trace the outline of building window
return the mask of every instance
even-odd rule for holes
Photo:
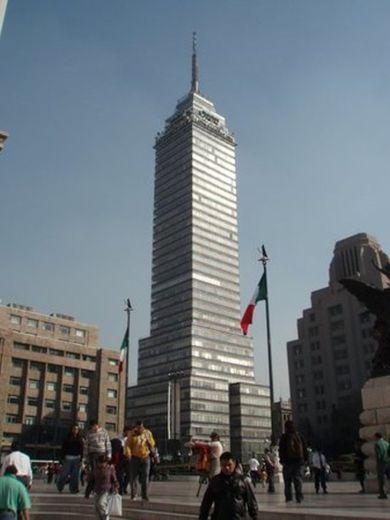
[[[7,400],[8,404],[13,404],[18,405],[20,402],[20,396],[16,395],[8,395],[8,396]]]
[[[50,373],[54,373],[58,374],[58,371],[59,373],[61,367],[57,365],[49,364],[47,370]]]
[[[333,331],[344,329],[345,325],[345,324],[344,320],[338,320],[330,323],[330,329]]]
[[[343,313],[343,308],[341,304],[337,304],[339,305],[332,306],[328,308],[328,312],[329,316],[334,317],[332,316],[337,316]]]
[[[49,409],[55,409],[56,401],[51,399],[45,399],[45,407]]]
[[[43,371],[44,369],[44,365],[45,364],[34,361],[31,361],[30,364],[30,369],[34,370]]]
[[[345,344],[346,340],[345,335],[337,335],[339,336],[334,336],[331,338],[331,342],[332,346],[336,346]]]
[[[80,403],[78,407],[78,411],[82,413],[87,413],[87,408],[88,410],[87,404],[83,403]]]
[[[109,359],[108,361],[109,365],[114,366],[118,366],[118,361],[115,359]]]
[[[18,423],[18,416],[13,414],[7,414],[6,417],[6,423]]]
[[[110,398],[115,398],[116,400],[117,396],[117,390],[111,389],[107,389],[107,397]]]
[[[33,328],[38,328],[38,320],[34,319],[28,318],[26,322],[27,326]]]
[[[334,351],[333,356],[334,354],[334,359],[337,360],[347,359],[348,357],[348,353],[346,349],[342,349],[340,350]]]
[[[114,414],[114,416],[117,412],[117,407],[113,406],[106,406],[106,413],[109,414]]]
[[[74,404],[70,401],[63,401],[62,404],[62,410],[65,411],[71,411],[72,409],[72,404]]]
[[[57,391],[58,387],[58,386],[57,382],[52,382],[48,381],[46,385],[48,391]]]
[[[30,346],[31,345],[22,343],[16,342],[14,342],[14,347],[15,349],[24,350],[30,350]]]
[[[74,386],[69,384],[64,384],[63,387],[63,391],[67,393],[73,393],[74,389]]]
[[[88,387],[82,386],[81,385],[79,391],[81,395],[87,395],[89,394],[89,390]]]
[[[108,381],[115,382],[119,381],[118,380],[118,374],[114,373],[108,373]]]
[[[65,357],[72,359],[80,359],[80,354],[72,352],[66,352],[65,355]]]
[[[40,353],[47,353],[47,348],[35,345],[32,345],[31,349],[33,352]]]
[[[10,322],[15,325],[20,325],[22,320],[21,316],[17,315],[13,315],[11,314],[10,318]]]
[[[39,389],[40,387],[40,380],[30,379],[29,382],[29,388],[34,389]]]
[[[18,358],[12,358],[12,366],[15,368],[21,368],[23,365],[23,360]]]
[[[54,330],[54,324],[49,322],[43,322],[42,327],[42,329],[49,332],[53,332]]]
[[[318,326],[314,326],[309,328],[309,336],[311,337],[318,336],[319,332],[319,330]]]
[[[96,362],[96,357],[94,356],[87,355],[83,355],[82,358],[83,361],[94,362]]]
[[[92,378],[92,372],[88,370],[83,370],[82,368],[81,373],[81,377],[89,379]]]
[[[22,381],[20,377],[12,376],[10,376],[9,380],[9,384],[12,385],[16,386],[20,386]]]
[[[86,334],[86,331],[81,329],[76,329],[75,332],[75,336],[79,338],[85,338]]]
[[[49,348],[49,353],[50,355],[59,356],[63,357],[64,356],[64,352],[60,350],[56,349]]]
[[[36,417],[34,416],[26,416],[25,419],[25,424],[28,425],[32,425],[36,424]]]
[[[315,315],[316,314],[312,312],[311,314],[310,312],[309,318],[310,322],[314,322],[316,318]]]
[[[108,422],[106,423],[105,424],[105,429],[108,431],[116,431],[116,424],[114,423]]]
[[[74,376],[75,374],[75,369],[71,367],[65,367],[64,370],[64,375],[67,376]]]
[[[32,406],[37,407],[38,405],[38,399],[34,397],[27,397],[27,404],[28,406]]]
[[[70,333],[70,327],[62,325],[61,326],[60,324],[59,329],[60,334],[68,336]]]

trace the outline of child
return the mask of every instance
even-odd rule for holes
[[[91,491],[94,491],[95,495],[95,507],[97,514],[98,520],[109,520],[108,505],[108,497],[110,493],[118,492],[119,486],[116,476],[114,465],[109,464],[107,456],[103,454],[97,458],[97,462],[95,467],[88,475],[88,483],[85,494],[85,498],[89,498]]]

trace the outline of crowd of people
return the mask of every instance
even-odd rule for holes
[[[225,451],[217,432],[211,432],[209,441],[191,439],[186,445],[196,458],[196,467],[200,475],[198,496],[203,483],[207,484],[200,508],[199,520],[207,520],[211,508],[214,520],[226,520],[231,517],[240,520],[248,517],[256,519],[258,508],[254,488],[259,484],[267,487],[267,493],[275,493],[275,474],[283,474],[285,502],[293,501],[294,494],[297,504],[303,500],[303,479],[305,472],[313,478],[315,492],[328,494],[328,479],[330,468],[325,455],[318,446],[310,451],[303,436],[296,430],[292,421],[286,421],[284,433],[280,437],[278,446],[265,448],[260,458],[253,453],[247,464],[248,471],[232,452]],[[43,467],[46,480],[49,484],[54,481],[59,493],[68,485],[70,493],[80,493],[80,487],[84,487],[85,498],[94,497],[96,515],[99,520],[109,520],[111,497],[129,493],[131,500],[149,501],[149,483],[159,461],[158,451],[152,432],[139,420],[131,427],[125,427],[123,433],[111,439],[108,432],[92,419],[84,436],[78,425],[74,424],[63,441],[60,458],[62,463],[54,462]],[[0,520],[29,520],[29,510],[31,506],[29,495],[33,482],[33,474],[29,457],[21,451],[16,442],[11,445],[11,453],[4,458],[1,468],[0,487]],[[389,444],[378,431],[375,435],[375,451],[379,499],[387,499],[386,479],[390,454]],[[356,474],[361,486],[361,493],[365,492],[364,454],[359,443],[356,447]]]

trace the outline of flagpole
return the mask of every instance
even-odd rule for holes
[[[128,388],[129,372],[130,350],[130,314],[133,310],[129,297],[125,301],[126,306],[124,310],[127,314],[127,341],[126,362],[125,385],[125,407],[124,420],[126,420],[127,414],[127,404]]]
[[[267,287],[266,290],[265,306],[266,314],[267,345],[268,357],[269,381],[270,390],[271,416],[271,446],[276,445],[275,431],[274,416],[273,412],[274,402],[274,395],[273,372],[272,360],[271,337],[269,311],[268,285],[267,278],[267,263],[269,260],[263,244],[262,249],[262,255],[259,259],[263,265],[264,275]]]

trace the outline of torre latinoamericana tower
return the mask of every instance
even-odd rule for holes
[[[225,118],[216,112],[214,105],[199,90],[196,42],[194,37],[192,61],[192,78],[190,92],[178,102],[174,114],[166,120],[165,129],[156,136],[152,281],[150,336],[140,340],[138,359],[138,385],[129,388],[127,410],[129,423],[141,418],[155,435],[161,451],[192,437],[207,438],[212,430],[216,430],[225,444],[243,458],[262,448],[271,428],[269,388],[255,384],[253,349],[250,339],[242,335],[240,327],[240,302],[235,157],[235,140],[226,125]]]

